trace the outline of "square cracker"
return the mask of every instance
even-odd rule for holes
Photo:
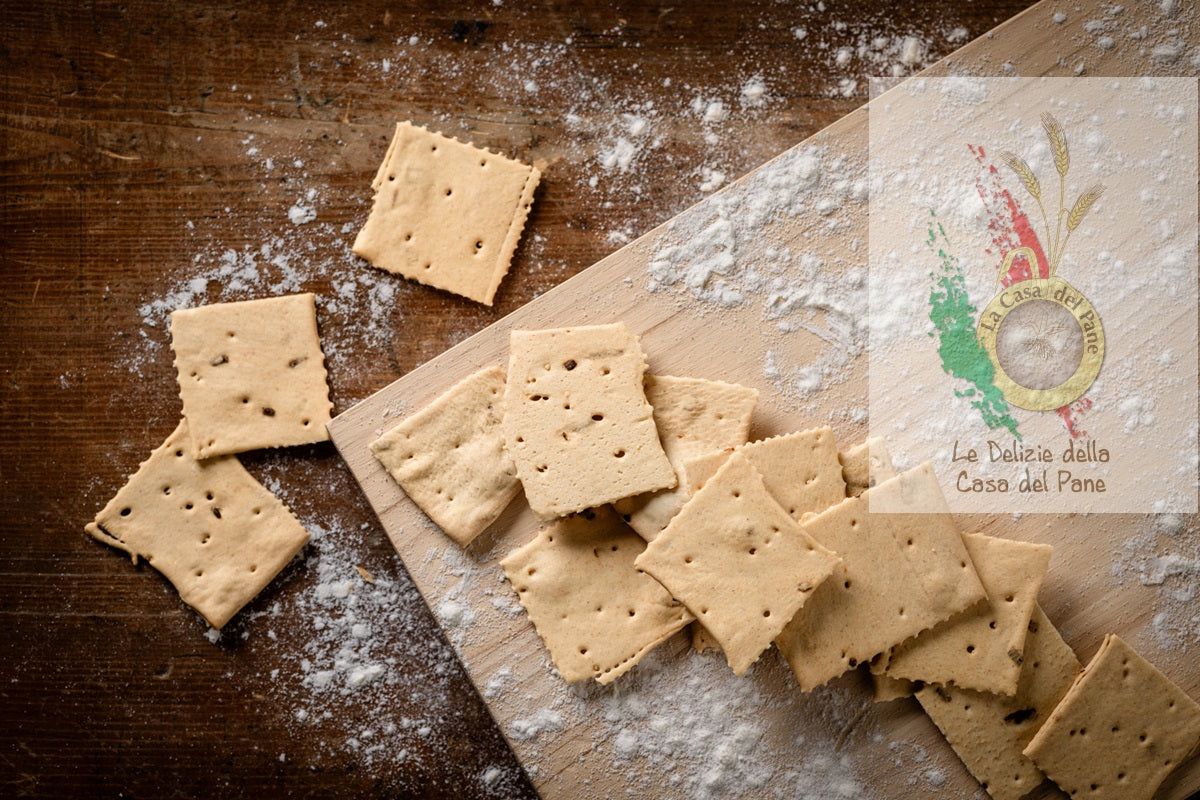
[[[824,510],[845,499],[845,488],[835,438],[831,428],[824,427],[774,437],[741,446],[739,450],[758,470],[768,491],[793,518],[799,520],[805,513]]]
[[[690,622],[692,617],[658,582],[635,568],[635,560],[646,544],[607,506],[557,520],[543,528],[531,542],[507,556],[500,563],[563,678],[570,683],[591,677],[604,685],[628,671],[648,652]]]
[[[1150,800],[1167,776],[1200,747],[1200,705],[1114,634],[1108,634],[1094,657],[1077,679],[1023,752],[1070,796],[1102,800]]]
[[[329,400],[324,359],[318,335],[314,296],[309,293],[257,300],[215,304],[171,313],[171,339],[184,413],[191,439],[189,448],[199,459],[263,448],[306,444],[329,440],[326,428],[332,405]]]
[[[504,371],[497,366],[477,371],[369,444],[372,452],[415,503],[452,539],[464,547],[495,520],[520,490],[515,466],[504,448],[500,403],[504,386]]]
[[[833,433],[829,427],[793,433],[739,446],[736,451],[746,456],[759,471],[768,491],[776,501],[784,505],[794,519],[800,520],[806,513],[823,510],[844,498],[844,490]],[[677,491],[691,495],[716,472],[729,456],[730,450],[711,452],[688,458],[679,470],[681,486]],[[692,645],[698,651],[717,648],[717,643],[698,620],[693,627]]]
[[[742,455],[735,453],[703,486],[637,560],[637,565],[662,583],[672,595],[685,604],[721,646],[734,673],[740,676],[752,665],[838,563],[838,557],[813,541],[768,493],[755,467]]]
[[[645,381],[645,395],[653,410],[653,417],[663,448],[679,479],[678,485],[674,488],[618,500],[614,505],[632,527],[648,541],[652,541],[682,507],[691,493],[682,479],[684,463],[693,457],[743,444],[747,440],[752,415],[758,399],[758,390],[740,385],[695,378],[647,375]]]
[[[353,251],[377,267],[490,306],[510,263],[524,226],[540,176],[538,169],[405,122],[398,125],[384,160],[373,181],[374,204],[366,222],[354,241]]]
[[[897,646],[886,661],[872,666],[873,673],[883,669],[892,677],[937,684],[953,683],[958,687],[1011,696],[1016,690],[1021,671],[1024,643],[1038,592],[1047,572],[1052,548],[1048,546],[969,533],[963,537],[973,564],[987,594],[988,601]]]
[[[597,507],[631,495],[675,486],[677,479],[659,441],[652,413],[643,391],[645,357],[636,336],[622,323],[566,329],[512,332],[503,419],[506,442],[533,513],[544,519]]]
[[[865,490],[881,482],[894,477],[896,473],[884,440],[880,437],[874,437],[838,453],[846,489],[847,496],[857,497]]]
[[[930,492],[941,493],[931,467],[927,463],[870,489],[858,498],[849,498],[803,523],[804,530],[843,559],[832,575],[781,633],[776,642],[806,692],[985,599],[986,595],[949,513],[899,513],[915,499],[930,502]],[[878,495],[895,513],[867,513],[872,494]]]
[[[308,534],[284,504],[256,481],[233,455],[198,461],[189,452],[186,420],[148,458],[126,484],[85,529],[95,538],[132,555],[135,563],[139,555],[159,571],[177,588],[183,600],[201,614],[212,627],[219,629],[266,586],[308,541]]]
[[[1021,674],[1015,694],[1009,697],[946,686],[927,686],[915,692],[917,699],[968,769],[995,800],[1019,800],[1044,781],[1044,775],[1022,752],[1070,687],[1081,667],[1073,652],[1040,608],[1036,604],[1028,626]]]

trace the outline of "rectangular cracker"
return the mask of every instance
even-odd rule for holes
[[[805,513],[821,510],[842,499],[840,478],[837,473],[836,452],[832,430],[827,428],[795,433],[740,446],[737,450],[747,456],[760,472],[769,491],[778,503],[788,501],[788,509],[794,519],[800,519]],[[733,450],[720,450],[688,458],[679,470],[681,488],[689,497],[722,466]],[[692,644],[694,649],[701,652],[719,647],[715,639],[698,620],[693,626]]]
[[[1081,668],[1073,652],[1041,609],[1035,605],[1026,636],[1023,665],[1015,694],[1009,697],[946,686],[927,686],[915,692],[917,699],[968,769],[995,800],[1019,800],[1044,781],[1044,775],[1022,752],[1071,685]]]
[[[646,359],[636,336],[622,323],[556,330],[512,331],[509,368],[505,390],[503,424],[507,446],[533,512],[544,519],[597,507],[631,495],[676,486],[676,475],[660,444],[651,409],[642,390]]]
[[[505,450],[501,419],[501,402],[505,379],[501,367],[487,367],[468,376],[416,413],[408,417],[370,444],[371,451],[419,508],[458,544],[465,546],[497,519],[520,490],[514,463]]]
[[[689,502],[637,560],[636,565],[661,582],[673,596],[683,602],[721,646],[735,675],[743,675],[838,564],[838,557],[813,541],[769,494],[759,473],[745,456],[735,453]]]
[[[507,273],[526,220],[540,176],[539,169],[404,122],[398,125],[384,160],[373,181],[374,204],[366,222],[354,241],[353,251],[377,267],[490,306],[501,282]]]
[[[758,391],[750,387],[696,378],[647,375],[645,379],[645,397],[652,407],[654,421],[664,450],[678,477],[682,475],[683,464],[690,458],[709,452],[734,447],[747,441],[751,417],[758,400]],[[648,541],[652,541],[682,507],[691,493],[681,479],[676,487],[618,500],[614,505],[628,523]]]
[[[896,472],[884,440],[880,437],[873,437],[838,453],[842,467],[842,472],[847,496],[856,497],[869,488],[894,476]]]
[[[768,492],[798,521],[805,513],[823,510],[841,501],[845,496],[845,488],[835,438],[831,428],[826,427],[778,436],[744,445],[738,449],[756,468],[761,475]]]
[[[904,498],[914,494],[926,500],[929,491],[940,491],[931,467],[926,464],[883,483],[856,498],[849,498],[803,523],[804,531],[842,558],[842,564],[781,633],[776,642],[806,692],[983,600],[986,596],[968,556],[961,535],[947,513],[867,513],[870,494],[884,495],[884,503],[897,511],[905,506]]]
[[[939,684],[954,683],[957,687],[1011,696],[1016,690],[1021,671],[1024,642],[1039,590],[1047,571],[1052,548],[1050,546],[967,533],[963,538],[969,555],[987,594],[988,601],[898,645],[884,662],[872,665],[873,672],[885,670],[890,677]]]
[[[1150,800],[1167,776],[1200,747],[1200,705],[1114,634],[1107,635],[1101,647],[1023,751],[1046,775],[1071,796],[1110,800]]]
[[[635,561],[646,545],[610,508],[604,507],[557,520],[543,528],[531,542],[510,554],[500,563],[564,680],[571,682],[592,678],[605,685],[629,670],[651,649],[691,622],[692,616],[659,583],[636,568]]]
[[[308,534],[287,507],[251,476],[233,455],[197,461],[188,449],[187,421],[183,421],[85,528],[96,539],[146,561],[172,582],[183,600],[201,614],[213,628],[220,629],[282,570],[308,540]]]
[[[324,358],[318,335],[314,295],[308,293],[256,300],[214,304],[171,313],[171,339],[184,413],[189,422],[190,449],[199,459],[262,448],[289,446],[327,441],[331,407]]]

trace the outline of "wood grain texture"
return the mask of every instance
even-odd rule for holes
[[[874,32],[927,39],[934,58],[954,48],[944,35],[961,26],[972,39],[1028,6],[1026,0],[853,2],[790,9],[773,2],[653,4],[446,2],[288,3],[179,2],[4,3],[0,50],[0,438],[0,621],[0,658],[8,671],[0,686],[0,795],[40,797],[534,797],[534,792],[332,445],[248,455],[247,468],[280,490],[301,519],[343,538],[341,558],[401,587],[394,626],[376,634],[404,681],[378,689],[372,705],[350,702],[323,725],[297,725],[295,711],[333,702],[308,695],[296,662],[315,637],[306,608],[323,579],[313,558],[292,564],[215,644],[161,576],[86,538],[82,527],[175,425],[180,411],[167,333],[149,304],[243,299],[273,293],[267,283],[239,288],[226,276],[196,292],[183,290],[202,271],[214,274],[227,253],[257,252],[266,240],[308,265],[295,288],[317,292],[335,410],[340,412],[483,329],[698,200],[701,166],[738,176],[853,110],[865,100],[865,82],[844,96],[838,82],[870,73],[871,64],[837,65],[833,54]],[[407,118],[547,167],[524,240],[493,310],[396,279],[392,298],[373,311],[362,297],[336,305],[353,267],[341,259],[370,202],[367,187],[396,120]],[[654,102],[662,146],[628,173],[608,173],[596,166],[620,114]],[[702,94],[735,102],[739,85],[756,72],[770,77],[773,102],[759,113],[733,112],[713,146],[686,101]],[[370,756],[345,744],[381,707],[397,719],[428,720],[433,733],[396,736],[406,753]],[[1021,70],[1047,63],[1063,30],[1042,19],[1014,63]],[[311,189],[320,192],[316,224],[293,227],[286,212]],[[496,789],[479,779],[492,766],[506,776]],[[529,75],[541,81],[536,93],[521,88]]]

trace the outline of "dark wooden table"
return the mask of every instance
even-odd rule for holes
[[[308,290],[316,293],[335,412],[341,411],[701,198],[864,102],[869,75],[912,72],[1027,7],[1028,1],[932,2],[928,0],[645,4],[474,2],[130,2],[4,2],[0,42],[0,303],[2,537],[0,541],[0,796],[186,797],[296,796],[527,797],[534,793],[335,452],[327,445],[245,455],[244,464],[288,503],[315,536],[305,553],[215,639],[160,575],[85,536],[83,526],[174,427],[180,413],[165,314],[175,307]],[[371,269],[348,252],[370,204],[369,182],[396,121],[407,119],[541,166],[544,178],[509,276],[490,309]],[[356,690],[348,686],[354,664],[382,664],[383,673]]]

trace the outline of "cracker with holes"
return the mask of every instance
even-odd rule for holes
[[[825,428],[793,433],[739,446],[735,452],[741,452],[758,470],[770,495],[785,508],[794,519],[798,520],[806,513],[823,510],[844,498],[844,485],[834,437],[831,428]],[[686,459],[679,472],[683,489],[689,495],[693,493],[718,470],[728,457],[730,451],[716,451]],[[693,631],[693,647],[699,651],[717,648],[717,640],[704,630],[702,621],[697,621]]]
[[[969,533],[963,537],[968,553],[987,594],[988,601],[933,628],[897,646],[887,658],[872,666],[873,673],[885,669],[890,677],[940,684],[953,683],[958,687],[1011,696],[1016,690],[1021,670],[1024,642],[1038,592],[1047,572],[1052,549],[1048,546]]]
[[[637,338],[623,323],[555,330],[512,331],[502,420],[507,446],[533,512],[543,520],[607,504],[624,497],[675,486],[676,474],[664,452],[642,387],[646,360]]]
[[[688,624],[693,617],[659,583],[635,568],[635,560],[645,548],[645,542],[607,506],[558,520],[544,527],[532,541],[509,555],[500,563],[564,680],[571,682],[592,678],[604,685],[628,671],[649,651]]]
[[[831,428],[825,427],[773,437],[742,446],[739,450],[758,470],[768,491],[795,519],[799,520],[805,513],[823,510],[841,501],[845,496],[845,487],[835,439]]]
[[[743,675],[839,563],[837,556],[814,542],[769,494],[759,473],[745,456],[736,452],[700,489],[638,559],[636,564],[663,584],[672,595],[683,602],[721,646],[735,675]]]
[[[353,244],[353,251],[379,268],[490,306],[509,267],[532,203],[540,172],[535,168],[405,122],[398,124],[392,142],[372,183],[374,206]]]
[[[1073,797],[1086,797],[1101,800],[1150,800],[1167,776],[1200,747],[1200,706],[1180,688],[1115,635],[1111,633],[1023,752],[1058,786]]]
[[[880,437],[874,437],[842,451],[838,455],[842,468],[842,475],[845,483],[847,496],[856,497],[869,488],[896,475],[885,441]]]
[[[492,366],[468,376],[421,410],[405,419],[369,445],[372,452],[409,496],[448,536],[464,547],[495,520],[520,490],[514,465],[504,448],[500,403],[504,386],[504,371]]]
[[[308,534],[284,504],[254,479],[233,455],[197,460],[190,453],[186,420],[142,463],[136,473],[85,529],[95,538],[130,554],[136,562],[139,556],[165,576],[178,590],[182,599],[202,615],[213,628],[221,628],[283,569],[308,540]]]
[[[817,687],[915,635],[984,600],[986,596],[959,532],[947,513],[901,513],[904,507],[928,509],[940,491],[931,467],[927,463],[872,488],[857,498],[849,498],[803,523],[804,530],[820,544],[838,554],[843,561],[782,632],[776,642],[805,692]],[[867,513],[873,495],[894,513]]]
[[[1044,781],[1044,775],[1022,752],[1071,685],[1081,668],[1077,658],[1042,610],[1036,604],[1028,625],[1021,672],[1016,691],[1011,697],[953,687],[928,685],[916,692],[917,699],[968,769],[994,800],[1019,800]]]
[[[326,429],[332,405],[329,400],[324,359],[319,340],[313,294],[308,293],[257,300],[215,304],[171,313],[171,334],[181,398],[190,433],[189,450],[200,459],[258,449],[307,444],[329,440]]]
[[[645,395],[653,410],[653,417],[663,448],[679,479],[675,488],[618,500],[614,505],[631,526],[648,541],[652,540],[681,508],[691,493],[682,479],[684,462],[706,453],[734,447],[746,441],[752,415],[758,399],[758,390],[740,385],[695,378],[668,376],[645,376]]]

